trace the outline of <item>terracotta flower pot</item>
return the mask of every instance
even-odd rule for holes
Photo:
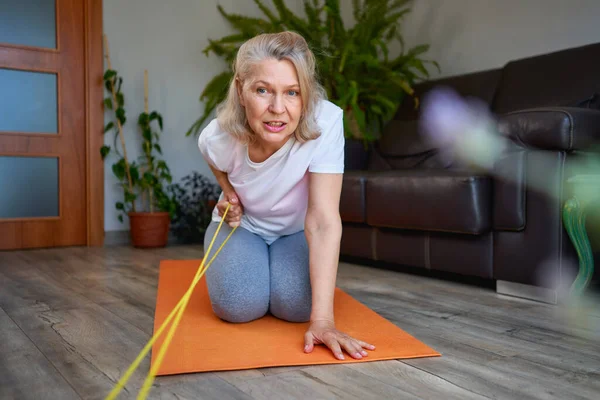
[[[133,247],[146,248],[165,247],[168,241],[168,237],[170,225],[170,218],[168,212],[133,212],[129,213],[130,225],[130,234]]]

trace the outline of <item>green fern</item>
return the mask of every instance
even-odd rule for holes
[[[385,125],[393,116],[403,101],[412,99],[416,107],[419,103],[413,92],[414,83],[429,77],[428,66],[440,67],[436,62],[421,58],[429,49],[429,45],[419,45],[406,50],[401,33],[401,22],[411,10],[409,6],[410,0],[352,0],[353,15],[356,22],[354,26],[347,28],[341,18],[340,0],[303,0],[305,18],[295,15],[286,5],[284,0],[271,0],[271,7],[266,6],[267,0],[253,0],[265,18],[255,18],[226,12],[220,5],[218,11],[236,32],[217,40],[211,39],[203,52],[207,57],[212,53],[221,58],[229,65],[228,69],[212,78],[201,93],[200,102],[204,103],[204,112],[189,129],[185,136],[196,135],[220,102],[224,101],[232,76],[231,65],[241,44],[257,34],[287,30],[295,31],[304,37],[315,54],[320,80],[327,92],[328,99],[345,110],[345,134],[347,138],[354,138],[368,142],[376,139]],[[399,43],[402,50],[400,54],[390,60],[390,45],[395,42]]]

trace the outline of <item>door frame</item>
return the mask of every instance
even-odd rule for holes
[[[103,246],[104,242],[104,163],[101,157],[100,149],[104,143],[104,107],[103,103],[104,93],[103,77],[104,73],[103,46],[103,0],[84,0],[84,39],[85,55],[84,59],[85,77],[85,107],[86,161],[87,246]]]

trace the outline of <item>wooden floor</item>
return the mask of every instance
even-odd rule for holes
[[[355,265],[340,264],[338,285],[359,300],[406,331],[442,353],[443,357],[357,364],[282,368],[158,377],[149,397],[159,399],[487,399],[600,399],[600,302],[596,302],[596,311],[583,311],[577,318],[560,307],[500,296],[490,289]],[[85,248],[0,252],[0,399],[103,399],[152,335],[158,264],[161,259],[200,258],[203,252],[199,247],[175,246],[164,249],[145,251],[127,247]],[[120,398],[135,398],[149,365],[147,357]]]

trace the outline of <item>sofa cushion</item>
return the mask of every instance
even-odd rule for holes
[[[447,87],[451,88],[462,96],[477,98],[491,106],[498,86],[501,78],[502,72],[501,67],[489,70],[481,71],[427,81],[419,83],[414,87],[415,95],[421,100],[432,89],[438,87]],[[420,108],[415,109],[414,102],[410,97],[406,97],[399,108],[394,119],[399,120],[414,120],[419,118],[420,112]]]
[[[404,171],[387,171],[371,174],[366,181],[366,222],[373,226],[415,230],[438,231],[471,234],[481,234],[490,230],[491,224],[491,182],[489,177],[472,171],[442,170],[408,170]]]
[[[365,197],[365,191],[367,172],[361,171],[346,171],[344,175],[342,187],[340,207],[340,214],[343,222],[353,222],[362,223],[366,222]]]
[[[371,150],[372,156],[369,165],[369,169],[374,170],[392,169],[429,168],[447,168],[451,166],[452,158],[448,152],[437,148],[433,143],[426,140],[421,134],[419,130],[419,120],[408,121],[394,120],[388,123],[384,130],[381,138]],[[384,164],[384,169],[379,165]]]
[[[510,62],[503,68],[502,79],[493,106],[495,112],[501,114],[517,110],[528,108],[552,106],[561,106],[576,103],[600,91],[600,61],[600,43],[597,43],[525,58]]]

